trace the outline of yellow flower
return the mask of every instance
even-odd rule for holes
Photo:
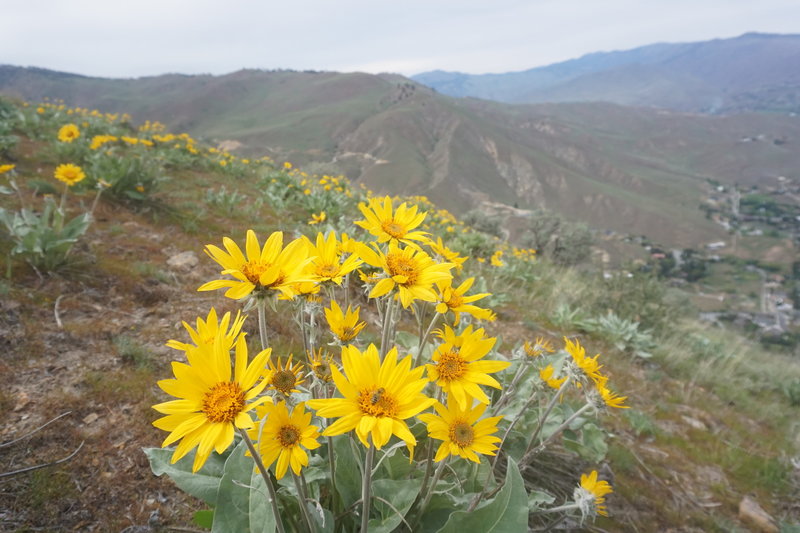
[[[299,475],[303,466],[308,466],[309,462],[308,455],[304,449],[312,450],[321,446],[317,440],[319,436],[319,428],[311,424],[312,413],[305,411],[304,403],[297,404],[290,415],[285,402],[280,402],[276,404],[267,404],[259,407],[257,412],[260,418],[267,417],[259,436],[259,427],[247,431],[252,440],[258,440],[258,449],[265,467],[269,468],[276,460],[275,475],[277,479],[281,479],[286,473],[290,465],[294,474]]]
[[[360,308],[353,310],[349,305],[345,314],[335,300],[331,300],[331,307],[325,309],[325,316],[332,332],[342,343],[347,343],[353,340],[365,326],[365,322],[358,322],[359,318]]]
[[[92,139],[90,146],[90,150],[96,150],[105,144],[110,142],[114,142],[118,141],[118,138],[112,135],[95,135]]]
[[[134,137],[126,136],[122,136],[120,137],[122,141],[129,145],[136,145],[139,141],[139,139]]]
[[[319,348],[314,354],[309,357],[310,366],[316,378],[325,383],[332,381],[332,373],[331,369],[334,365],[333,358],[333,354],[326,353],[323,348]]]
[[[599,371],[602,366],[598,364],[599,353],[592,358],[586,356],[584,347],[582,347],[579,341],[572,342],[564,336],[565,345],[565,349],[571,356],[572,360],[585,376],[595,382],[603,378]]]
[[[503,254],[503,250],[498,250],[491,256],[490,260],[491,264],[496,267],[500,267],[504,266],[504,264],[500,258],[501,258]]]
[[[339,242],[338,244],[335,232],[331,232],[325,237],[322,233],[318,233],[316,239],[316,247],[308,238],[303,237],[309,249],[308,255],[314,257],[308,267],[309,271],[318,282],[332,281],[338,285],[342,283],[344,276],[359,267],[363,261],[356,256],[351,254],[342,263]]]
[[[537,357],[544,354],[545,352],[550,353],[554,353],[555,351],[551,342],[540,336],[536,338],[533,344],[527,341],[524,344],[524,350],[527,355],[531,357]]]
[[[602,403],[598,402],[598,407],[602,407],[604,406],[616,408],[629,408],[629,406],[623,405],[624,402],[627,398],[618,395],[606,387],[607,381],[607,376],[601,376],[595,380],[596,389],[599,395],[599,399]]]
[[[309,400],[307,404],[316,411],[319,417],[340,417],[323,432],[323,436],[335,436],[355,429],[357,437],[366,448],[371,444],[378,449],[385,445],[394,434],[412,450],[416,444],[416,440],[405,421],[431,406],[436,401],[421,393],[426,384],[422,367],[411,369],[411,355],[407,356],[398,363],[397,349],[393,348],[385,355],[382,364],[377,349],[372,343],[363,353],[351,345],[342,348],[342,361],[344,374],[335,367],[331,368],[334,382],[342,398]]]
[[[439,291],[438,302],[436,308],[436,312],[440,314],[445,314],[448,310],[453,312],[455,316],[453,325],[458,326],[460,319],[460,313],[466,313],[480,320],[494,321],[496,315],[490,310],[477,307],[470,303],[491,295],[488,293],[481,293],[469,296],[465,296],[466,291],[470,289],[476,279],[474,277],[466,279],[458,288],[453,288],[450,280],[439,282],[437,284]]]
[[[427,232],[417,231],[411,231],[422,223],[427,213],[417,213],[417,206],[408,207],[406,203],[402,203],[393,211],[391,198],[387,196],[382,199],[375,198],[371,199],[368,205],[363,202],[359,204],[359,208],[366,220],[356,221],[355,224],[365,229],[377,238],[379,243],[389,242],[394,243],[402,242],[416,247],[412,241],[428,242]]]
[[[188,364],[173,361],[172,366],[175,378],[158,381],[159,388],[178,399],[154,405],[154,410],[166,415],[152,423],[155,427],[170,432],[161,446],[166,446],[180,440],[173,454],[171,462],[175,463],[193,449],[198,447],[193,466],[194,473],[200,469],[212,451],[224,452],[233,441],[235,428],[250,429],[254,424],[249,413],[257,404],[271,400],[267,397],[256,399],[266,386],[266,381],[261,379],[264,366],[270,354],[270,349],[262,351],[247,365],[248,352],[244,334],[238,337],[235,347],[235,362],[232,376],[230,351],[225,348],[223,337],[219,336],[212,346],[199,346],[197,351],[187,351]]]
[[[311,220],[307,223],[310,225],[314,225],[319,224],[325,221],[327,217],[325,211],[322,211],[318,214],[312,213],[311,218]]]
[[[226,236],[223,240],[225,251],[214,245],[207,245],[205,250],[208,255],[223,267],[221,275],[231,275],[234,279],[213,280],[202,285],[197,291],[207,291],[222,288],[227,288],[225,296],[234,299],[240,299],[255,291],[261,294],[268,290],[277,290],[289,298],[294,296],[293,284],[306,281],[314,281],[304,276],[303,269],[313,258],[307,257],[307,247],[301,239],[296,239],[283,248],[283,233],[278,231],[271,234],[262,249],[253,230],[247,230],[245,255],[234,241]]]
[[[447,261],[455,264],[455,268],[460,272],[468,258],[460,256],[457,252],[451,250],[444,245],[441,237],[437,237],[437,242],[429,241],[428,245],[433,252]]]
[[[560,389],[565,380],[567,379],[566,376],[559,379],[553,378],[554,372],[554,368],[551,364],[546,367],[540,370],[539,373],[540,377],[547,385],[553,389]]]
[[[80,132],[78,128],[75,124],[66,124],[59,129],[58,136],[59,141],[63,142],[70,143],[76,139],[80,136]]]
[[[0,175],[9,172],[15,168],[15,164],[7,164],[3,165],[0,165]]]
[[[488,374],[503,370],[510,365],[509,361],[480,360],[494,347],[497,338],[486,338],[482,328],[474,331],[470,325],[460,335],[456,335],[452,328],[447,326],[437,334],[444,341],[432,354],[433,364],[426,365],[430,381],[435,381],[448,395],[453,397],[462,409],[466,409],[470,398],[474,398],[484,404],[489,404],[489,398],[478,385],[485,385],[500,389],[501,384]]]
[[[605,505],[605,496],[614,491],[607,481],[599,480],[597,471],[593,470],[589,475],[583,474],[581,476],[580,486],[575,489],[574,496],[577,503],[580,505],[582,510],[586,504],[591,505],[598,515],[608,516]]]
[[[86,176],[82,169],[78,166],[71,164],[62,164],[57,167],[54,174],[55,178],[65,183],[71,187],[83,180]]]
[[[233,347],[240,333],[246,317],[237,312],[236,317],[231,324],[231,313],[227,312],[223,315],[222,320],[218,320],[217,314],[215,309],[212,307],[205,321],[199,317],[197,319],[197,330],[194,330],[187,322],[183,321],[182,324],[189,334],[191,339],[194,344],[183,343],[176,340],[169,340],[166,345],[177,350],[187,351],[199,349],[198,347],[213,345],[219,335],[223,338],[223,347],[230,349]]]
[[[285,163],[284,161],[283,168],[287,170],[288,170],[292,168],[292,163],[287,161]]]
[[[439,416],[431,413],[423,413],[417,417],[427,424],[428,433],[431,438],[444,441],[439,447],[433,461],[438,462],[451,455],[456,455],[480,464],[480,459],[477,454],[490,455],[495,455],[500,438],[493,435],[498,431],[497,424],[503,417],[497,416],[478,420],[486,410],[487,405],[479,403],[474,407],[471,399],[464,409],[456,402],[448,400],[447,407],[437,402],[434,407]]]
[[[305,382],[302,370],[305,366],[301,363],[292,364],[293,355],[290,355],[285,364],[281,365],[281,360],[279,357],[276,365],[271,359],[268,363],[269,369],[266,375],[269,390],[276,390],[286,397],[294,393],[301,392],[296,387]]]
[[[369,298],[377,298],[389,293],[397,287],[403,307],[408,308],[414,299],[433,302],[438,299],[432,288],[434,283],[445,281],[453,278],[449,271],[453,268],[454,263],[437,263],[424,252],[410,247],[402,249],[395,244],[390,242],[388,251],[385,255],[379,251],[374,251],[365,245],[359,247],[358,255],[369,265],[382,268],[387,276],[379,281],[369,294]]]

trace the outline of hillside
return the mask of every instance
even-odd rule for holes
[[[413,76],[415,80],[448,95],[460,97],[473,97],[512,103],[569,102],[603,101],[625,105],[654,107],[691,112],[726,114],[745,111],[800,112],[800,35],[780,35],[749,33],[736,38],[677,44],[660,43],[625,51],[597,52],[572,60],[519,72],[475,75],[441,71],[426,72]]]
[[[695,247],[724,237],[724,229],[706,218],[699,209],[706,181],[770,184],[781,176],[793,176],[800,163],[800,121],[796,117],[761,115],[710,117],[601,104],[579,104],[520,106],[446,97],[401,77],[357,74],[243,71],[220,77],[171,75],[129,80],[96,79],[41,70],[0,66],[0,92],[30,99],[51,98],[81,107],[91,105],[108,112],[132,112],[138,117],[160,117],[172,129],[186,131],[215,143],[234,140],[237,153],[247,155],[266,153],[278,160],[292,160],[319,172],[342,173],[378,192],[424,194],[457,213],[495,202],[524,209],[544,208],[603,230],[647,235],[668,246]],[[740,142],[752,138],[760,142]]]
[[[152,475],[142,447],[160,447],[165,434],[151,424],[159,416],[151,407],[168,397],[155,383],[170,376],[171,364],[185,354],[164,344],[170,339],[190,340],[180,321],[192,323],[214,305],[220,313],[237,310],[240,303],[196,288],[220,275],[220,267],[201,250],[227,236],[241,244],[247,228],[261,236],[280,230],[293,237],[332,230],[365,240],[370,235],[353,223],[362,217],[356,205],[368,195],[339,176],[319,175],[265,158],[245,159],[203,144],[187,135],[172,135],[153,123],[137,131],[122,117],[47,103],[13,106],[0,99],[0,205],[4,218],[24,209],[37,214],[59,201],[70,219],[91,210],[90,222],[66,252],[57,244],[48,250],[62,260],[49,267],[26,232],[0,225],[0,253],[5,259],[5,275],[0,282],[0,377],[5,385],[0,391],[0,530],[118,532],[199,531],[193,515],[209,506],[179,491],[169,479]],[[731,331],[694,322],[683,303],[650,276],[618,274],[606,279],[600,272],[560,267],[474,229],[432,203],[409,198],[428,214],[424,227],[468,258],[459,277],[476,277],[476,290],[493,293],[476,303],[496,311],[498,319],[485,326],[498,338],[495,358],[527,358],[522,345],[542,338],[559,346],[563,337],[579,338],[590,354],[601,353],[603,370],[631,408],[608,410],[568,432],[525,475],[533,507],[544,505],[551,490],[561,501],[572,496],[576,475],[596,467],[615,489],[607,498],[609,517],[600,517],[593,527],[606,531],[670,530],[725,532],[753,528],[752,515],[738,511],[743,502],[754,502],[788,532],[800,522],[796,416],[800,397],[800,370],[796,356],[768,351]],[[284,312],[267,309],[269,335],[276,355],[304,360],[299,328]],[[72,189],[53,178],[57,164],[79,162],[88,175]],[[575,408],[578,388],[554,408],[563,417]],[[410,315],[400,327],[416,346],[417,329]],[[371,300],[354,287],[349,298],[367,309]],[[252,316],[244,327],[249,339],[259,337]],[[505,388],[515,390],[510,374],[501,378]],[[373,326],[378,317],[365,311],[362,318]],[[405,456],[390,464],[408,468]],[[539,413],[542,403],[524,406]],[[530,380],[546,391],[541,378]]]

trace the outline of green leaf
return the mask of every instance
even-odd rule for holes
[[[526,533],[528,529],[528,501],[522,478],[515,462],[510,460],[504,485],[495,498],[485,505],[472,512],[458,511],[452,513],[446,524],[440,529],[438,533],[454,533],[466,531],[479,531],[483,533],[508,533],[517,532]]]
[[[361,473],[358,460],[355,455],[354,448],[350,442],[350,438],[347,434],[333,438],[333,444],[335,455],[335,476],[336,488],[342,499],[343,507],[347,508],[355,502],[361,497]]]
[[[250,525],[249,512],[251,491],[250,486],[254,463],[252,458],[245,456],[246,446],[244,442],[240,442],[231,453],[225,463],[223,475],[218,487],[212,533],[225,533],[229,532],[250,533]]]
[[[543,491],[539,491],[533,490],[528,496],[528,506],[529,512],[534,512],[541,508],[542,505],[548,505],[552,503],[555,499],[555,497],[547,492]]]
[[[213,523],[214,511],[209,509],[210,510],[201,510],[194,513],[193,518],[193,522],[197,525],[203,528],[207,529],[211,529]]]
[[[390,533],[402,523],[403,519],[418,495],[422,483],[417,479],[404,480],[382,479],[377,479],[372,481],[372,506],[382,516],[369,521],[369,533]],[[380,498],[390,503],[393,508],[381,501],[376,498]]]
[[[192,473],[192,467],[195,453],[191,452],[174,464],[170,463],[174,448],[145,448],[144,451],[150,463],[151,469],[156,476],[167,475],[175,482],[178,487],[189,494],[202,500],[211,505],[216,504],[217,492],[223,472],[225,457],[213,452],[202,468],[197,473]]]
[[[276,528],[276,522],[271,505],[268,499],[269,495],[265,481],[258,471],[253,471],[250,483],[249,502],[249,515],[250,529],[251,533],[273,533]]]
[[[582,457],[592,463],[599,463],[604,459],[608,451],[608,445],[606,442],[606,432],[593,423],[584,424],[577,435],[574,431],[565,431],[563,440],[564,447],[577,453]]]

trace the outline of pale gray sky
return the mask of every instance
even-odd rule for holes
[[[242,68],[384,72],[396,72],[407,75],[437,69],[477,73],[523,70],[581,56],[594,51],[623,50],[657,42],[686,42],[738,36],[744,32],[800,33],[800,0],[409,0],[401,1],[359,0],[137,0],[133,2],[109,0],[0,0],[2,27],[0,34],[0,64],[40,67],[94,76],[135,77],[173,72],[225,74]]]

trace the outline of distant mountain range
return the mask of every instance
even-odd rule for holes
[[[546,208],[597,228],[647,235],[667,245],[690,246],[725,237],[725,232],[698,209],[706,179],[727,183],[776,183],[779,176],[796,176],[800,170],[800,118],[786,114],[744,113],[727,116],[711,116],[602,103],[512,105],[470,98],[452,98],[401,76],[352,73],[244,70],[223,76],[173,74],[135,79],[100,79],[33,68],[0,66],[0,93],[38,102],[46,97],[63,99],[68,105],[131,113],[137,121],[161,120],[173,131],[183,131],[212,142],[235,140],[241,143],[240,155],[271,155],[278,161],[289,160],[312,172],[342,173],[380,193],[423,194],[459,214],[476,207]],[[647,53],[655,57],[660,44]]]
[[[800,35],[784,35],[749,33],[736,38],[678,44],[655,44],[625,51],[591,53],[580,58],[520,72],[476,75],[441,71],[426,72],[412,77],[417,81],[450,96],[479,98],[510,103],[575,102],[601,101],[634,106],[645,106],[704,113],[726,113],[746,111],[800,112]]]

